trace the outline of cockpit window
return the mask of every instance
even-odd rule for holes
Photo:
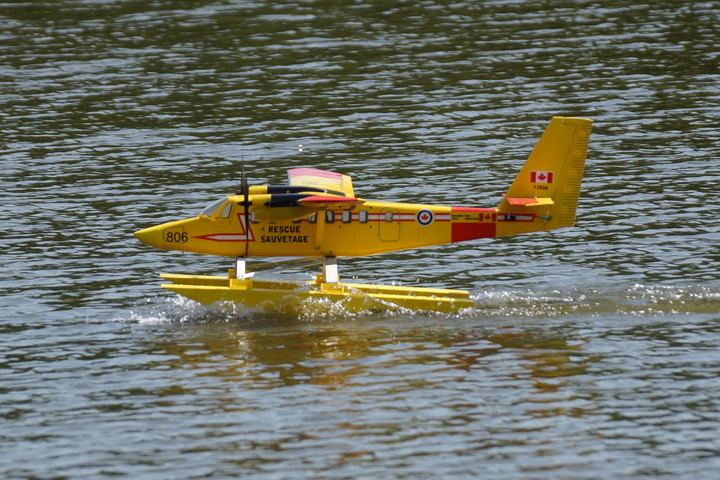
[[[232,206],[232,202],[227,199],[227,197],[223,197],[204,208],[200,213],[201,216],[206,216],[215,218],[222,217],[228,217]],[[223,204],[225,207],[220,211],[218,211]]]
[[[220,215],[224,218],[226,218],[230,216],[232,206],[232,202],[228,201],[223,208]]]

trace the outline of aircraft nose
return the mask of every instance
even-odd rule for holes
[[[134,232],[135,237],[141,241],[146,244],[157,248],[161,248],[162,238],[162,229],[158,227],[151,227]]]

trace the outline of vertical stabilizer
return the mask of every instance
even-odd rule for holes
[[[503,235],[560,228],[574,225],[589,142],[592,120],[572,117],[554,117],[551,121],[502,201],[498,209],[504,220],[498,234]],[[515,215],[535,215],[534,221],[526,222],[515,222]]]

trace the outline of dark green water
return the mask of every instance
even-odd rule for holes
[[[5,478],[386,478],[596,479],[647,478],[716,478],[720,463],[720,207],[720,47],[720,6],[716,2],[508,1],[126,1],[55,1],[0,4],[0,196],[5,213],[0,239],[0,475]],[[221,274],[229,265],[224,259],[152,250],[133,239],[133,230],[193,215],[213,199],[237,189],[241,158],[254,183],[282,183],[287,168],[309,166],[350,173],[359,196],[386,200],[494,207],[553,115],[584,116],[595,120],[577,226],[555,232],[346,260],[340,274],[363,281],[471,289],[478,308],[460,315],[310,313],[299,317],[223,307],[201,307],[160,290],[157,272]]]

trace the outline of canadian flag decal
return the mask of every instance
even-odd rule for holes
[[[554,178],[553,172],[549,171],[531,171],[531,183],[553,184],[553,176]]]

